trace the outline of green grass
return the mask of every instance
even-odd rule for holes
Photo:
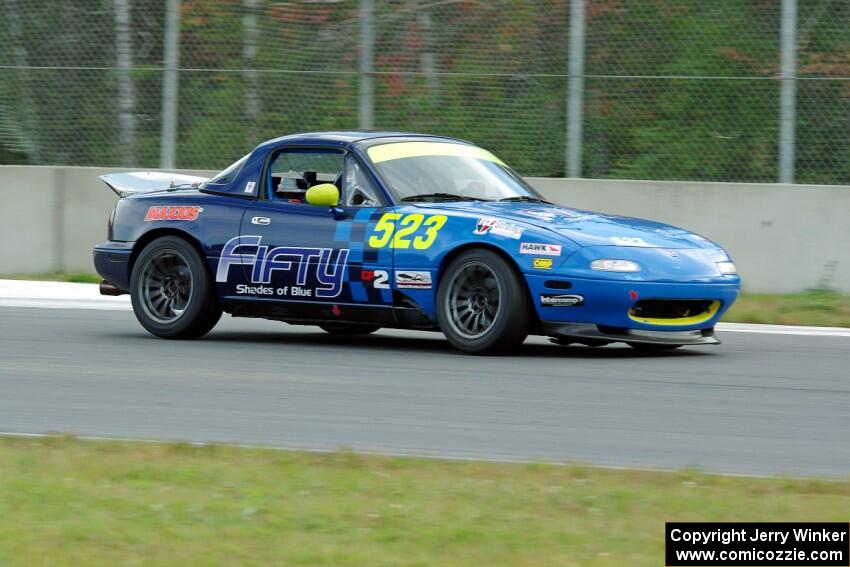
[[[746,294],[741,296],[737,302],[724,316],[724,321],[735,322],[844,327],[850,327],[850,296],[839,294],[835,292],[822,290],[813,290],[802,294],[788,295]]]
[[[202,565],[407,566],[653,566],[662,565],[664,521],[846,521],[850,503],[850,482],[719,477],[689,471],[666,473],[603,470],[573,466],[503,464],[372,457],[349,453],[315,454],[175,444],[84,442],[62,437],[43,439],[0,439],[0,564],[8,567],[44,565]]]
[[[743,294],[733,307],[728,311],[723,320],[729,322],[739,322],[796,325],[821,326],[850,327],[850,296],[827,290],[812,290],[805,293],[789,295]],[[84,283],[98,283],[102,280],[98,275],[87,273],[54,273],[52,274],[0,276],[0,279],[23,279],[45,281],[58,281]]]

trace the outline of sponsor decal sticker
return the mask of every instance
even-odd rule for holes
[[[247,182],[244,191],[244,193],[253,193],[254,189],[256,185],[256,182],[252,181],[248,181],[250,182]]]
[[[485,217],[477,219],[476,228],[473,233],[477,235],[482,235],[487,233],[491,230],[492,226],[499,220],[491,217]]]
[[[237,268],[237,273],[244,269],[250,276],[250,282],[260,286],[237,285],[237,293],[249,295],[269,295],[291,298],[336,298],[342,291],[349,250],[345,249],[336,250],[329,248],[291,247],[271,247],[261,245],[262,237],[254,235],[232,237],[223,247],[216,273],[216,282],[227,282],[231,273],[231,268]],[[274,272],[294,276],[294,284],[277,287],[270,286]]]
[[[193,221],[198,218],[203,209],[197,206],[150,206],[143,221],[166,221],[170,220],[181,221]]]
[[[628,295],[629,293],[629,297],[633,300],[637,300],[639,295],[637,291],[633,290],[629,290]]]
[[[517,240],[522,236],[524,229],[515,225],[508,223],[500,222],[491,229],[491,234],[511,238]]]
[[[551,258],[533,258],[533,269],[539,269],[548,270],[552,269],[553,261]]]
[[[619,237],[615,236],[610,238],[614,244],[618,246],[644,247],[648,247],[649,244],[639,237]]]
[[[238,284],[237,287],[237,294],[243,295],[254,295],[271,296],[275,295],[275,290],[273,287],[263,286],[250,286],[243,284]]]
[[[547,256],[560,256],[561,254],[562,246],[557,244],[535,243],[528,243],[524,242],[520,244],[520,253],[525,254]]]
[[[432,289],[432,282],[431,273],[426,271],[396,271],[395,276],[396,288],[401,289]]]
[[[361,270],[360,274],[361,280],[365,287],[376,289],[388,289],[390,288],[388,271],[383,270]]]
[[[583,305],[584,299],[582,295],[562,294],[542,294],[540,297],[540,302],[543,307],[570,307]]]
[[[519,239],[522,235],[525,229],[511,223],[492,217],[482,217],[477,220],[476,227],[474,234],[478,235],[491,234],[515,239]]]

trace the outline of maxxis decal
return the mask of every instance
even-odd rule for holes
[[[144,221],[195,221],[203,210],[200,206],[150,206],[144,218]]]

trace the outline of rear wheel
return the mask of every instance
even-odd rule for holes
[[[438,292],[438,322],[448,341],[458,349],[472,353],[483,354],[506,353],[518,347],[527,336],[530,306],[525,288],[516,271],[499,255],[489,250],[475,249],[462,254],[449,265],[443,274]]]
[[[137,318],[144,328],[156,336],[173,339],[193,339],[204,335],[211,330],[220,318],[222,311],[202,258],[188,242],[176,236],[166,236],[154,240],[144,248],[133,266],[130,292],[133,309]]]
[[[380,327],[376,325],[346,324],[347,323],[328,323],[319,325],[320,328],[329,333],[335,335],[364,335],[373,333],[380,329]]]

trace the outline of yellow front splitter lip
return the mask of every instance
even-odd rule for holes
[[[679,318],[651,318],[635,316],[630,308],[629,317],[632,321],[645,324],[663,326],[688,326],[697,325],[709,321],[716,315],[719,310],[721,305],[720,301],[715,300],[711,302],[707,311],[695,316]]]

